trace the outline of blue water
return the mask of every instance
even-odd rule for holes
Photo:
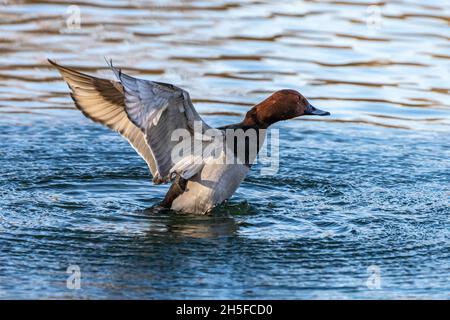
[[[0,6],[0,169],[0,298],[28,299],[61,298],[216,299],[384,299],[450,299],[450,127],[448,29],[449,6],[434,0],[426,6],[410,1],[382,6],[383,22],[375,31],[366,26],[367,3],[315,2],[258,3],[180,2],[170,6],[163,3],[93,2],[81,6],[82,28],[71,33],[64,29],[67,5],[33,2]],[[114,57],[119,65],[135,76],[175,83],[189,90],[205,121],[215,126],[238,122],[249,106],[265,98],[270,91],[286,87],[298,89],[316,105],[333,113],[329,118],[308,118],[279,123],[274,127],[280,131],[280,166],[276,175],[261,175],[261,164],[254,167],[231,201],[208,216],[184,215],[154,207],[164,196],[168,186],[153,186],[145,163],[120,136],[89,121],[73,108],[66,85],[44,60],[49,57],[103,77],[110,77],[103,61],[103,55]],[[81,268],[80,290],[67,287],[69,265]]]

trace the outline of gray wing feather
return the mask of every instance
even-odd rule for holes
[[[146,162],[153,176],[155,175],[156,169],[156,165],[151,151],[146,141],[145,136],[139,127],[133,124],[129,119],[125,109],[123,86],[119,82],[93,77],[80,72],[71,68],[63,67],[50,60],[49,61],[52,65],[56,67],[72,91],[71,95],[77,108],[87,117],[96,122],[106,126],[122,135],[132,146],[136,151]]]
[[[172,158],[172,150],[179,141],[172,141],[172,133],[178,129],[184,129],[192,134],[195,121],[199,121],[203,131],[211,129],[201,118],[196,111],[187,92],[179,88],[172,85],[138,79],[125,74],[116,68],[110,62],[110,66],[123,86],[125,97],[125,109],[129,118],[135,125],[141,129],[145,136],[147,143],[151,150],[155,161],[157,170],[153,178],[154,183],[162,183],[167,182],[172,178],[172,174],[176,173],[187,179],[199,172],[203,166],[202,161],[196,161],[192,158],[187,158],[183,161],[175,163]]]

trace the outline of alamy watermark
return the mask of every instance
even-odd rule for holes
[[[376,31],[380,30],[383,26],[383,24],[382,7],[377,5],[371,5],[367,7],[366,11],[367,15],[366,22],[367,27],[371,30]]]
[[[171,161],[175,164],[170,172],[178,172],[196,165],[211,164],[236,164],[253,165],[260,161],[262,165],[261,174],[272,175],[278,173],[279,163],[279,131],[275,129],[268,130],[266,129],[246,128],[245,130],[241,128],[230,128],[222,130],[211,128],[203,130],[203,121],[194,121],[193,132],[187,129],[181,128],[174,130],[171,135],[171,141],[176,142],[171,151]]]
[[[81,10],[79,6],[77,5],[71,5],[67,7],[66,12],[67,17],[66,20],[66,31],[69,32],[79,31],[81,28]]]
[[[81,289],[81,270],[79,266],[77,265],[70,265],[67,269],[66,273],[69,274],[69,275],[66,281],[66,285],[67,289],[72,290],[76,290]]]
[[[381,289],[381,270],[379,266],[377,265],[370,265],[367,269],[369,276],[367,279],[366,284],[367,288],[371,290]]]

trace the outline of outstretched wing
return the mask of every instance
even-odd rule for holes
[[[223,135],[220,131],[211,128],[204,122],[196,111],[187,92],[182,89],[169,84],[138,79],[125,74],[111,65],[112,69],[123,86],[125,97],[125,109],[130,120],[141,129],[151,150],[155,160],[157,170],[153,178],[154,183],[161,183],[168,182],[175,173],[186,179],[188,179],[200,171],[206,160],[216,149],[206,147],[219,140],[210,137]],[[193,143],[190,155],[186,154],[181,157],[174,158],[172,153],[176,147],[180,145],[180,141],[172,135],[178,130],[177,136],[188,140],[188,144]],[[206,131],[210,131],[210,136],[202,134]],[[194,139],[197,139],[199,143],[194,143]]]
[[[56,67],[72,91],[71,96],[74,101],[77,108],[87,117],[96,122],[104,125],[119,133],[128,140],[131,145],[146,162],[154,177],[157,170],[154,158],[143,133],[137,126],[130,121],[125,110],[124,96],[123,87],[119,82],[93,77],[79,72],[73,69],[61,66],[50,60],[48,60],[52,65]]]

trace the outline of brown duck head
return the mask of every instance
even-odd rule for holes
[[[330,113],[316,108],[310,104],[306,98],[298,92],[294,90],[285,89],[276,92],[260,103],[258,104],[248,111],[243,122],[244,125],[255,126],[261,128],[266,128],[279,121],[286,120],[305,115],[312,115],[325,116],[330,115]]]

